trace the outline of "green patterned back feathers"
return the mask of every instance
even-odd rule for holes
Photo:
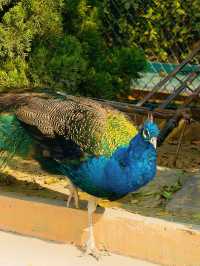
[[[87,137],[91,139],[90,140],[91,145],[86,150],[86,152],[94,154],[98,156],[99,155],[109,156],[119,147],[128,145],[131,139],[136,135],[138,131],[137,129],[129,119],[122,113],[111,109],[112,110],[107,110],[106,115],[103,122],[101,123],[101,127],[96,130],[95,134],[91,134]]]
[[[103,153],[102,152],[106,155],[111,155],[115,149],[119,147],[120,146],[128,145],[130,141],[137,133],[138,132],[136,127],[124,116],[124,114],[118,112],[116,113],[108,113],[104,132],[100,142],[98,146],[99,152],[99,153]]]
[[[65,131],[64,136],[76,142],[86,154],[100,156],[98,155],[110,156],[118,147],[128,145],[130,141],[137,133],[137,128],[129,118],[123,113],[107,105],[103,105],[96,101],[90,99],[73,97],[66,101],[51,100],[47,103],[52,109],[55,104],[57,112],[51,111],[51,124],[55,124],[55,120],[59,126],[54,126],[54,132],[61,134]],[[44,113],[44,104],[42,109]]]

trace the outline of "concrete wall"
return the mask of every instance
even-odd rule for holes
[[[95,236],[99,248],[105,248],[110,251],[117,253],[150,261],[163,265],[178,266],[200,266],[200,231],[192,229],[190,227],[153,218],[144,217],[139,215],[129,213],[123,210],[115,209],[107,209],[102,213],[96,213],[94,217],[94,224]],[[87,237],[87,212],[83,210],[67,209],[60,201],[58,206],[55,201],[41,202],[37,199],[21,198],[11,193],[0,195],[0,230],[16,232],[20,234],[51,240],[59,242],[73,243],[82,247]]]

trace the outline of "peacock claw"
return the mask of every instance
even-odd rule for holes
[[[93,257],[98,261],[99,261],[101,257],[101,253],[96,249],[92,249],[90,250],[86,250],[85,255],[89,255]]]
[[[83,250],[83,252],[81,256],[91,256],[97,260],[97,261],[100,260],[102,254],[101,253],[96,247],[91,248],[86,245],[88,244],[86,244]]]
[[[111,255],[107,249],[105,248],[101,250],[101,255],[104,256],[110,256]]]
[[[98,262],[102,257],[106,256],[110,256],[110,253],[106,250],[99,250],[95,247],[96,248],[89,248],[85,247],[83,252],[82,255],[83,256],[91,256],[97,260]]]

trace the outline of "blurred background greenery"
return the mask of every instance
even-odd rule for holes
[[[179,63],[188,54],[188,50],[194,47],[200,36],[200,0],[170,0],[166,1],[154,0],[46,0],[0,0],[0,91],[23,90],[34,90],[40,88],[65,91],[66,93],[111,99],[115,99],[121,94],[128,94],[130,90],[130,82],[140,77],[140,73],[146,70],[148,60],[159,60],[163,62]]]

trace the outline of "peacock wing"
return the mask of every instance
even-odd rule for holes
[[[31,126],[35,131],[39,131],[35,135],[52,141],[51,142],[56,142],[56,146],[60,143],[59,145],[75,152],[75,157],[80,152],[95,156],[103,155],[110,156],[120,145],[127,145],[132,137],[137,133],[137,129],[129,119],[122,113],[106,105],[87,98],[81,97],[68,96],[63,99],[45,99],[37,97],[32,97],[25,105],[18,108],[16,114],[19,120],[30,127]],[[65,156],[67,152],[65,151]]]
[[[95,155],[95,147],[98,138],[99,138],[104,127],[105,115],[105,111],[97,103],[96,105],[86,100],[81,101],[74,97],[76,99],[67,99],[63,100],[59,99],[45,99],[37,97],[33,97],[24,105],[19,107],[16,112],[16,116],[21,122],[23,126],[39,143],[40,147],[47,150],[51,155],[61,158],[74,159],[83,157],[85,153]]]

